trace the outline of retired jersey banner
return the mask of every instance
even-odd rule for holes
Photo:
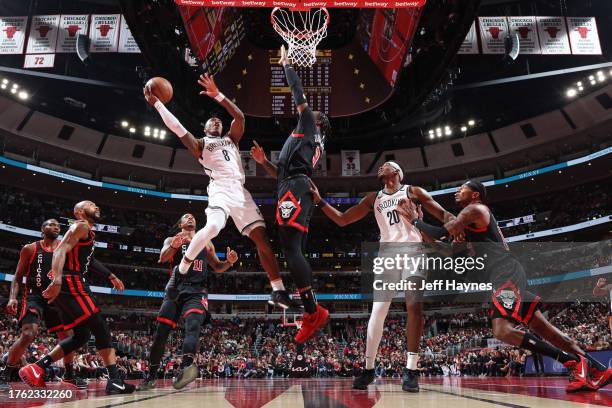
[[[506,17],[480,17],[478,18],[480,29],[480,35],[482,43],[482,49],[484,54],[505,54],[504,38],[508,35],[508,26]]]
[[[115,14],[111,15],[91,15],[91,24],[89,37],[91,41],[90,48],[90,52],[97,53],[116,52],[118,48],[119,28],[120,18],[120,14]]]
[[[27,16],[19,16],[15,17],[0,17],[0,54],[22,54],[25,40],[25,34],[28,18]]]
[[[354,176],[360,174],[360,150],[341,150],[342,172],[342,176]]]
[[[593,17],[566,17],[572,51],[573,54],[578,55],[601,55],[602,53],[595,18]]]
[[[89,19],[89,15],[62,15],[60,19],[58,37],[56,48],[56,53],[72,53],[76,52],[76,40],[79,34],[88,35]]]
[[[509,28],[511,33],[517,33],[519,36],[519,43],[520,45],[519,54],[541,54],[540,42],[539,41],[535,16],[524,16],[522,17],[508,17]]]
[[[541,49],[541,53],[547,55],[558,55],[571,54],[571,50],[567,30],[565,19],[564,17],[559,17],[539,16],[536,17]]]
[[[26,53],[30,54],[37,53],[41,54],[46,53],[53,53],[55,50],[57,39],[60,15],[38,15],[37,16],[33,16],[30,28]]]
[[[55,53],[51,54],[26,54],[24,61],[24,68],[52,68],[54,65]]]
[[[250,154],[250,151],[240,151],[240,154],[245,175],[246,176],[256,176],[256,168],[257,164]]]
[[[458,54],[479,54],[478,39],[476,29],[476,24],[473,22],[464,40],[459,49]]]
[[[124,16],[121,17],[120,34],[118,52],[123,53],[140,53],[140,50],[127,24],[127,22]]]
[[[309,3],[302,0],[285,0],[281,1],[273,0],[175,0],[175,3],[180,6],[213,7],[266,7],[270,8],[275,7],[280,7],[292,9],[306,5],[308,7]],[[426,4],[426,0],[398,0],[387,2],[382,2],[362,0],[351,0],[347,1],[328,1],[312,2],[311,7],[322,7],[331,8],[335,7],[348,8],[418,8],[422,7]]]

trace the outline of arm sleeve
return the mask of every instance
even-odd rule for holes
[[[302,85],[299,77],[293,68],[289,65],[285,65],[284,70],[287,80],[289,86],[290,86],[294,100],[297,105],[303,104],[307,102],[304,94]]]
[[[423,232],[431,237],[435,239],[439,239],[446,236],[450,236],[446,228],[434,226],[417,219],[412,224],[419,230]]]
[[[102,275],[108,278],[112,273],[104,264],[97,260],[97,259],[93,258],[90,266],[93,271]]]
[[[176,117],[166,108],[164,104],[159,101],[154,104],[154,107],[159,113],[163,121],[168,128],[179,137],[184,137],[188,133],[187,131]]]

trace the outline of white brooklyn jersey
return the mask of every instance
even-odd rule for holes
[[[207,135],[204,138],[204,144],[201,157],[198,160],[203,167],[206,174],[210,177],[211,181],[240,181],[243,185],[245,181],[245,175],[239,149],[229,136],[213,137]]]
[[[380,233],[380,242],[422,242],[421,236],[417,229],[403,219],[397,211],[398,203],[401,199],[407,199],[409,186],[403,185],[395,192],[390,194],[380,190],[377,195],[375,200],[373,209]]]

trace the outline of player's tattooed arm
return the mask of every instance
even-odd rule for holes
[[[373,192],[367,194],[359,203],[351,207],[344,212],[342,212],[330,205],[324,200],[321,197],[317,187],[311,180],[310,182],[311,185],[310,190],[313,195],[313,199],[314,203],[320,206],[324,214],[338,225],[342,227],[351,224],[364,218],[372,209],[377,194]]]
[[[490,213],[484,205],[480,204],[470,204],[463,209],[458,215],[456,219],[447,222],[444,226],[453,237],[460,240],[465,228],[472,225],[478,228],[482,228],[488,226],[490,219]]]
[[[215,272],[220,273],[224,272],[231,268],[238,259],[237,253],[229,247],[227,247],[226,252],[226,260],[222,261],[217,257],[214,245],[210,242],[205,249],[208,253],[206,254],[208,263]]]
[[[251,148],[250,153],[251,157],[259,164],[263,167],[267,174],[273,177],[277,178],[277,166],[267,159],[264,149],[253,139],[254,146]]]
[[[593,295],[596,296],[607,296],[610,292],[612,289],[612,284],[607,284],[607,282],[606,278],[599,278],[593,290]]]
[[[220,92],[214,81],[213,77],[206,73],[199,76],[198,83],[205,89],[200,92],[200,95],[206,95],[216,100],[233,118],[228,135],[236,145],[238,144],[244,133],[245,127],[245,117],[242,111],[233,102]]]
[[[9,299],[7,306],[7,310],[9,314],[16,314],[17,310],[17,299],[20,289],[23,285],[23,277],[27,272],[29,260],[34,253],[34,245],[28,244],[23,246],[22,250],[20,251],[20,255],[16,270],[14,279],[11,283]]]
[[[426,190],[420,187],[416,186],[411,186],[409,193],[411,197],[416,198],[426,211],[430,214],[436,218],[441,222],[445,223],[455,219],[455,216],[446,210],[436,201],[432,197]]]

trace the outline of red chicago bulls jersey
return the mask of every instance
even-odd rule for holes
[[[36,292],[42,292],[48,287],[51,282],[52,277],[50,272],[52,263],[53,252],[51,248],[46,248],[42,240],[33,243],[34,247],[34,251],[29,261],[29,264],[26,276],[26,293],[30,294]]]

